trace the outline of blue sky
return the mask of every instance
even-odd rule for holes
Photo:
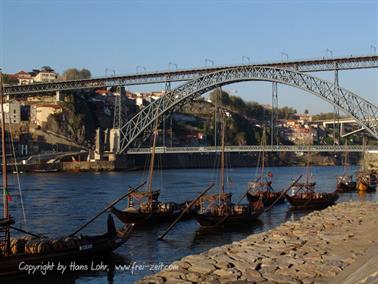
[[[297,59],[327,56],[326,48],[330,49],[335,56],[367,54],[372,52],[371,44],[378,48],[378,0],[366,1],[32,1],[16,1],[0,0],[0,64],[5,72],[11,73],[48,65],[61,72],[70,67],[89,68],[93,75],[105,75],[105,68],[114,69],[117,74],[135,72],[138,65],[144,66],[149,70],[160,70],[168,68],[168,63],[172,62],[183,68],[205,65],[205,57],[213,60],[216,65],[240,63],[243,56],[249,56],[253,62],[280,60],[282,52],[288,53],[290,59]],[[340,73],[340,85],[378,105],[378,70],[374,70],[344,71]],[[306,108],[313,112],[328,111],[333,109],[319,99],[292,88],[279,86],[279,104],[297,107],[300,112]],[[226,86],[225,90],[232,90],[245,99],[267,103],[271,102],[271,85],[266,83],[250,82]],[[147,87],[131,87],[131,90],[159,90],[163,86],[149,86]],[[314,75],[333,81],[333,73],[327,72]]]

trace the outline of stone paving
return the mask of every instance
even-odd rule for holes
[[[187,256],[173,263],[177,268],[176,270],[164,271],[141,279],[137,283],[141,284],[150,283],[210,283],[320,283],[327,282],[353,263],[378,241],[378,202],[369,202],[351,201],[338,204],[321,211],[315,211],[294,222],[290,221],[266,232],[252,235],[243,240],[219,247],[214,248],[200,254]]]

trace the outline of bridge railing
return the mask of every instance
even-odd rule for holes
[[[266,146],[264,147],[256,145],[248,145],[244,146],[226,146],[225,149],[226,152],[259,152],[263,151],[270,152],[346,152],[363,152],[364,150],[371,151],[378,151],[378,145],[374,146],[351,145],[346,148],[345,146],[341,145],[272,145]],[[220,147],[210,146],[198,146],[196,147],[156,147],[155,150],[156,153],[169,153],[173,154],[178,153],[203,153],[220,152]],[[132,148],[127,151],[127,154],[146,154],[151,153],[151,148]]]

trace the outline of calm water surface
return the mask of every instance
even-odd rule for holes
[[[129,185],[136,186],[144,180],[143,172],[104,172],[100,173],[63,173],[41,174],[20,174],[21,183],[27,218],[26,227],[22,220],[22,211],[18,205],[19,198],[13,191],[12,213],[17,220],[17,225],[34,232],[56,236],[69,234],[96,214],[108,204],[126,192]],[[233,228],[213,230],[204,230],[193,220],[181,222],[167,235],[164,241],[155,240],[163,232],[167,225],[157,226],[150,228],[136,230],[127,243],[116,251],[116,256],[111,260],[118,263],[131,264],[168,264],[184,256],[202,252],[211,248],[242,239],[251,234],[257,233],[268,230],[289,219],[294,219],[304,216],[305,212],[298,213],[290,212],[287,204],[275,206],[270,212],[262,214],[260,221],[251,225]],[[166,170],[162,173],[157,172],[154,178],[155,185],[161,190],[161,200],[179,202],[192,199],[209,184],[210,180],[217,180],[217,173],[211,169],[189,169],[187,170]],[[147,268],[141,271],[123,271],[80,273],[69,273],[54,279],[54,283],[131,283],[151,273]],[[255,169],[249,168],[241,168],[228,170],[228,190],[233,191],[233,198],[236,203],[245,191],[247,183],[255,176]],[[317,182],[317,190],[321,191],[330,192],[335,189],[335,176],[342,173],[342,167],[313,167],[312,172]],[[305,168],[297,167],[279,167],[267,169],[274,173],[273,180],[276,191],[287,187],[291,179],[305,172]],[[106,213],[102,217],[85,229],[84,234],[98,234],[106,231]],[[355,199],[378,200],[376,193],[363,196],[359,196],[353,192],[340,195],[339,202]],[[35,283],[51,283],[52,279],[40,279]],[[117,207],[126,206],[122,202]],[[117,225],[122,226],[120,222],[116,221]],[[15,179],[15,174],[9,180]],[[352,173],[357,169],[352,168]]]

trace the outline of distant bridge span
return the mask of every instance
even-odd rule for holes
[[[103,87],[137,85],[163,83],[168,82],[187,81],[218,71],[228,69],[234,69],[242,67],[250,67],[263,66],[290,69],[300,72],[311,72],[355,69],[378,68],[378,55],[372,55],[330,58],[324,58],[296,60],[292,60],[255,63],[249,64],[227,65],[171,70],[138,73],[105,77],[97,77],[86,79],[63,81],[57,81],[46,83],[40,83],[25,85],[5,86],[4,91],[6,95],[48,94],[52,92],[73,90],[101,88]]]
[[[265,147],[253,145],[247,145],[245,146],[225,146],[225,152],[234,152],[238,153],[249,152],[259,152],[263,151],[270,152],[363,152],[364,150],[369,151],[378,151],[378,146],[368,146],[364,147],[360,145],[350,145],[346,148],[345,146],[341,145],[281,145],[265,146]],[[210,146],[200,146],[198,147],[156,147],[156,153],[177,154],[200,153],[212,153],[220,151],[220,147]],[[151,148],[132,148],[127,151],[127,155],[150,154],[151,152]]]
[[[222,70],[208,74],[190,81],[181,85],[154,102],[144,108],[123,126],[120,130],[120,142],[118,148],[118,153],[124,153],[138,137],[142,136],[142,141],[146,139],[151,133],[155,120],[161,120],[164,114],[176,109],[203,94],[213,89],[229,84],[244,81],[270,81],[284,84],[298,88],[313,94],[328,102],[347,114],[351,116],[378,140],[378,107],[351,92],[332,83],[319,78],[291,70],[260,66],[241,66]]]

